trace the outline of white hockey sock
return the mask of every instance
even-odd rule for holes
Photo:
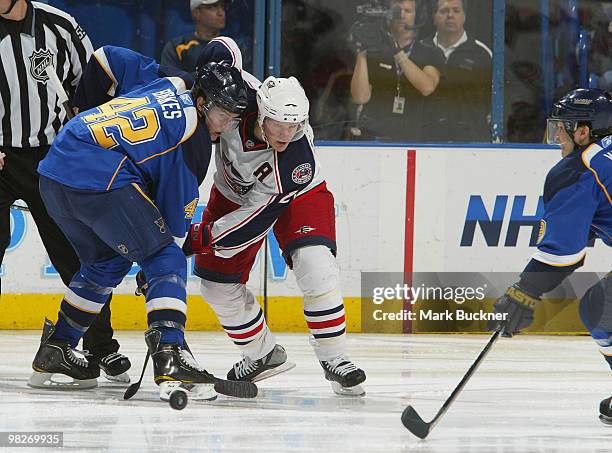
[[[225,331],[232,341],[239,347],[243,354],[254,360],[260,359],[272,351],[276,343],[276,339],[267,326],[261,307],[252,294],[244,284],[233,284],[219,283],[202,280],[201,285],[201,293],[216,314]]]

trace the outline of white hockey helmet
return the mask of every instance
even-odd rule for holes
[[[299,82],[295,77],[283,78],[277,78],[270,75],[261,85],[257,91],[258,117],[258,122],[263,132],[263,124],[266,117],[280,122],[293,123],[298,123],[299,126],[292,140],[295,141],[301,138],[308,123],[309,111],[309,101],[302,87]]]

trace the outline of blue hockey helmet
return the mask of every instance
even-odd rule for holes
[[[580,88],[570,92],[554,103],[551,114],[547,121],[547,143],[552,144],[557,144],[557,132],[561,124],[571,137],[578,126],[587,125],[590,129],[590,135],[594,140],[612,134],[612,95],[606,91],[600,89],[590,88],[586,89]]]

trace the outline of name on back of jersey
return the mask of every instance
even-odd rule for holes
[[[153,92],[153,95],[160,105],[163,112],[163,116],[168,119],[176,119],[181,118],[183,114],[181,106],[177,99],[176,94],[170,89],[166,89],[158,92]]]

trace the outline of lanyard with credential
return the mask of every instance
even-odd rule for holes
[[[399,62],[395,61],[396,77],[396,95],[394,98],[393,104],[392,113],[399,114],[403,114],[405,105],[405,98],[401,96],[401,86],[400,82],[403,75],[403,71]],[[410,57],[412,51],[415,43],[414,39],[410,44],[402,49],[407,57]]]

